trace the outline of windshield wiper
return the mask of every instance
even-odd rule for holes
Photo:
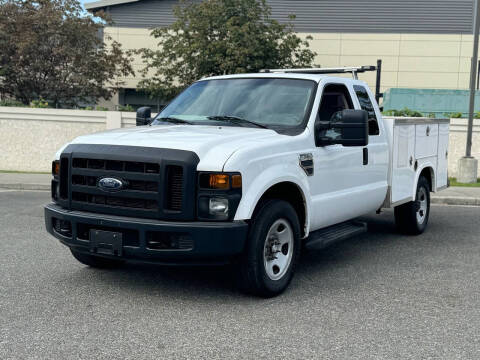
[[[159,121],[168,122],[176,124],[184,124],[193,125],[193,123],[189,121],[181,119],[170,117],[163,117],[155,119],[155,121]]]
[[[269,127],[259,123],[245,119],[236,116],[224,115],[216,115],[214,116],[208,116],[207,118],[211,120],[227,121],[240,122],[247,123],[255,126],[260,128],[269,129]]]

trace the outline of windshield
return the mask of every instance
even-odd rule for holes
[[[155,117],[154,125],[164,124],[169,121],[182,120],[190,124],[217,125],[224,122],[231,126],[250,126],[276,128],[290,128],[302,125],[309,109],[311,99],[315,90],[315,82],[310,80],[267,78],[236,78],[232,79],[206,80],[195,83],[185,90]]]

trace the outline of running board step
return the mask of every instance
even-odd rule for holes
[[[357,221],[349,221],[334,225],[329,227],[312,232],[309,236],[305,245],[307,249],[313,249],[317,250],[322,249],[331,244],[366,232],[367,230],[367,224],[363,222]]]

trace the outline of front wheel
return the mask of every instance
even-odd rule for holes
[[[268,200],[262,204],[253,217],[249,232],[247,247],[240,264],[239,278],[241,287],[244,291],[258,296],[269,297],[275,296],[283,292],[288,286],[293,276],[294,269],[300,253],[300,227],[298,217],[294,209],[288,202],[280,200]]]
[[[416,196],[416,200],[396,207],[394,209],[395,221],[397,226],[400,231],[408,234],[415,235],[423,233],[427,226],[430,209],[430,189],[429,184],[426,178],[422,176],[418,181]]]

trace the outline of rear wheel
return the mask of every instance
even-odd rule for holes
[[[300,253],[300,226],[296,212],[288,202],[280,200],[269,200],[262,204],[254,216],[250,227],[247,248],[241,260],[239,275],[240,285],[243,290],[254,295],[265,297],[275,296],[283,292],[288,286],[293,276],[294,269]]]
[[[83,253],[70,249],[73,256],[77,260],[83,264],[91,267],[98,268],[115,268],[120,266],[124,264],[124,261],[120,260],[105,258],[91,255]]]
[[[430,189],[429,184],[426,178],[422,176],[418,181],[416,196],[416,200],[399,206],[395,207],[394,212],[396,225],[400,231],[409,234],[415,235],[423,233],[427,226],[429,217],[430,207]]]

